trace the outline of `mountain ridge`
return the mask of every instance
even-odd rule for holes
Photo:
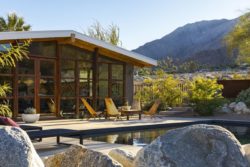
[[[210,20],[206,20],[200,21],[193,23],[189,23],[176,29],[175,30],[159,39],[148,42],[134,50],[133,51],[158,60],[163,60],[170,57],[176,60],[178,59],[183,62],[190,60],[194,60],[201,64],[212,65],[218,66],[223,65],[226,61],[226,64],[230,64],[233,62],[233,58],[228,55],[225,45],[223,41],[225,35],[230,32],[237,22],[238,18],[230,20],[226,19]],[[214,60],[217,56],[219,62],[215,62]]]

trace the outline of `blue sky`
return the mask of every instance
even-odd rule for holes
[[[0,16],[4,16],[9,12],[14,11],[25,18],[26,22],[32,25],[32,30],[67,30],[71,29],[81,32],[85,31],[96,19],[105,27],[113,23],[120,27],[120,38],[122,41],[124,48],[130,49],[134,49],[143,44],[152,40],[160,38],[169,33],[178,27],[190,23],[202,20],[220,19],[223,18],[231,19],[239,16],[250,9],[250,0],[122,0],[124,1],[118,0],[6,0],[1,2]]]

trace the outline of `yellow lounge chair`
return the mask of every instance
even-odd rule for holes
[[[155,117],[157,110],[161,102],[159,101],[161,100],[156,100],[149,110],[150,111],[142,112],[146,115],[151,116],[151,118]]]
[[[102,115],[104,113],[100,111],[96,112],[84,98],[81,98],[81,100],[88,111],[89,111],[90,117],[95,118],[97,118],[98,116],[99,120]]]
[[[121,114],[116,107],[112,99],[113,98],[105,98],[106,109],[107,109],[106,113],[106,117],[115,117],[119,119],[121,115]]]

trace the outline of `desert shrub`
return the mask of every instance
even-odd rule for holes
[[[178,78],[174,78],[173,75],[168,75],[163,72],[158,72],[157,76],[158,77],[154,79],[150,78],[144,80],[144,85],[141,90],[137,92],[135,98],[140,99],[144,104],[145,108],[149,108],[156,99],[160,99],[161,100],[161,104],[159,108],[159,109],[164,110],[170,106],[174,106],[179,105],[183,102],[179,99],[185,98],[188,94],[184,92],[183,93],[179,86],[181,82]]]
[[[194,107],[194,109],[199,115],[204,116],[209,116],[213,115],[216,109],[226,103],[227,103],[227,100],[223,98],[214,98],[216,99],[208,100],[203,100],[205,101],[200,100],[199,103],[198,101]]]
[[[223,86],[217,83],[218,82],[214,79],[210,79],[202,77],[195,77],[189,84],[189,99],[195,111],[201,115],[213,115],[214,110],[223,104],[224,103],[224,99],[222,96],[222,92]]]
[[[242,91],[238,94],[238,95],[236,99],[236,102],[243,102],[248,106],[250,106],[250,88],[247,89]]]

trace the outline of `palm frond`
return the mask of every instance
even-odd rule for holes
[[[0,66],[4,67],[8,66],[13,67],[15,67],[15,62],[18,61],[25,59],[23,58],[28,58],[28,50],[27,50],[30,43],[30,40],[26,41],[22,44],[16,43],[18,44],[14,45],[10,44],[10,47],[7,47],[3,45],[2,46],[5,50],[4,52],[0,52]]]

